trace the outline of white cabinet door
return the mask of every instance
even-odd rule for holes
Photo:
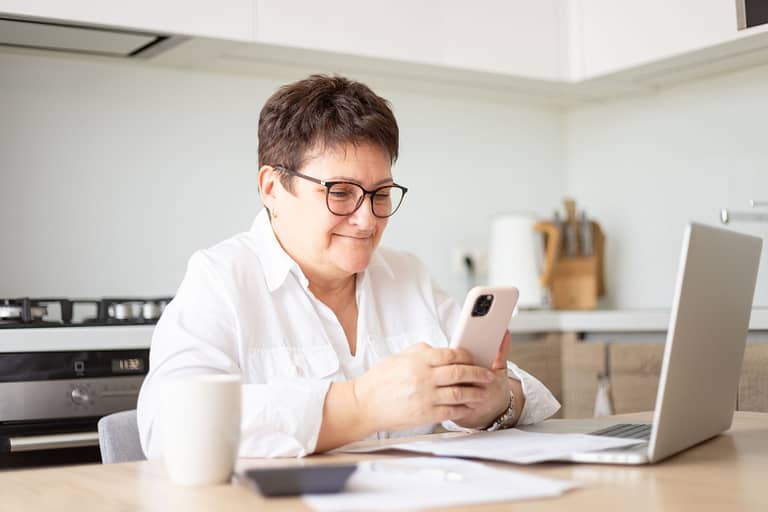
[[[256,0],[256,41],[264,43],[372,57],[390,58],[398,60],[437,63],[441,60],[441,42],[435,35],[434,27],[440,18],[439,2],[420,0],[408,1],[398,0],[386,1],[332,0],[317,1],[297,0]]]
[[[373,2],[354,0],[309,1],[305,0],[256,0],[256,40],[263,43],[349,54],[539,78],[555,78],[559,76],[560,54],[559,21],[557,15],[559,0],[476,0],[472,2],[453,0],[393,0],[386,2]]]
[[[566,71],[564,37],[561,22],[563,11],[562,0],[477,0],[470,2],[463,0],[445,0],[436,4],[442,5],[443,15],[442,37],[444,53],[443,64],[453,67],[472,69],[533,78],[550,79],[563,78]]]
[[[67,21],[113,26],[175,34],[193,35],[244,41],[252,40],[254,24],[253,0],[137,0],[119,1],[97,0],[0,0],[0,12],[9,15],[28,16]]]
[[[737,32],[736,1],[732,0],[573,0],[571,30],[575,37],[574,70],[576,74],[573,78],[588,78],[613,72],[711,46],[733,39]]]

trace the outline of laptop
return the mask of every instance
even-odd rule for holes
[[[762,243],[763,239],[714,227],[691,223],[686,227],[652,424],[628,424],[614,425],[591,434],[644,439],[642,443],[625,448],[572,454],[564,460],[589,463],[638,464],[655,463],[715,436],[730,428],[735,408],[739,380],[755,289]],[[588,422],[593,420],[571,420],[562,423]]]

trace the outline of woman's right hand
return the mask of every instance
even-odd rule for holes
[[[495,377],[492,371],[478,366],[474,366],[471,355],[463,349],[435,348],[425,343],[419,343],[402,352],[384,359],[359,378],[353,381],[353,390],[361,418],[370,433],[379,431],[398,430],[451,420],[455,421],[472,412],[471,404],[488,400],[488,391],[475,386],[492,382]]]

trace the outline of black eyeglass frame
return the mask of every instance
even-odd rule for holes
[[[340,180],[338,181],[328,181],[315,178],[279,165],[273,165],[272,167],[277,170],[293,176],[299,177],[322,186],[326,188],[326,205],[329,212],[337,216],[348,216],[354,214],[361,206],[365,201],[367,195],[371,195],[371,213],[378,218],[387,218],[392,216],[400,207],[408,190],[408,188],[395,183],[384,185],[373,190],[367,190],[359,184],[354,182]],[[331,187],[340,184],[353,185],[364,191],[355,207],[351,212],[344,214],[337,213],[332,210],[329,203],[329,196]],[[376,193],[387,188],[398,188],[403,192],[399,203],[389,215],[382,216],[375,213],[373,203],[373,198]]]

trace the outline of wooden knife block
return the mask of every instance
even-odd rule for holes
[[[593,244],[590,256],[582,256],[568,257],[561,255],[556,261],[552,270],[549,286],[551,297],[552,309],[583,310],[596,309],[598,298],[604,294],[603,264],[604,246],[605,240],[602,231],[596,222],[591,222]]]

